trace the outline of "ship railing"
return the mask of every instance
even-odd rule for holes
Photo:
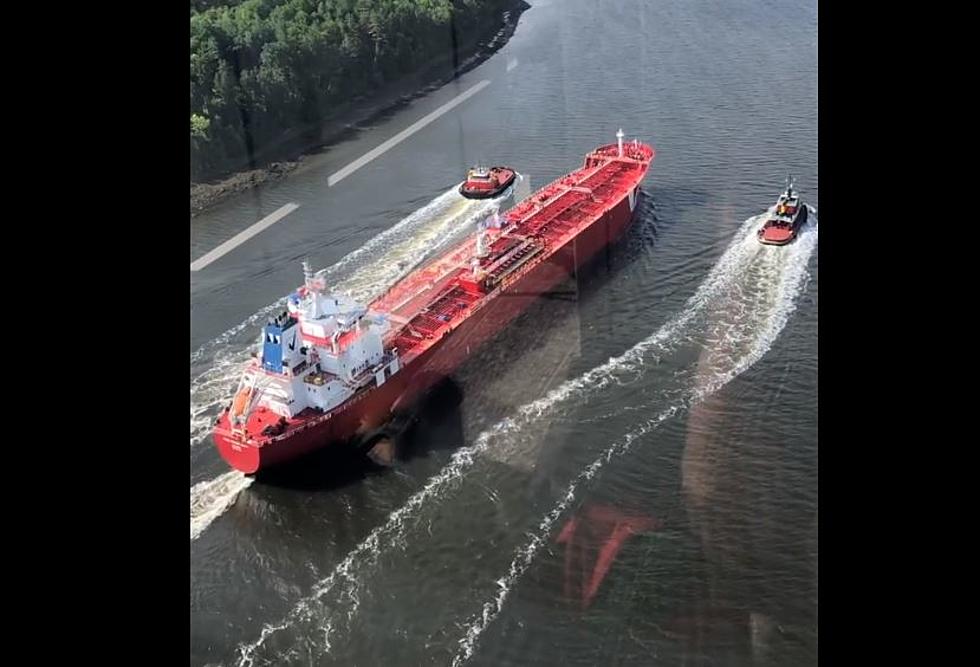
[[[293,436],[298,433],[317,426],[327,420],[359,403],[368,393],[360,390],[364,387],[358,387],[355,393],[339,404],[327,410],[316,408],[307,408],[320,413],[316,417],[306,420],[305,422],[278,435],[270,437],[266,442],[269,443],[280,441]]]
[[[531,255],[527,261],[516,267],[510,272],[503,276],[496,285],[502,290],[507,288],[519,280],[531,270],[537,263],[533,261],[535,255]]]
[[[357,374],[351,377],[350,384],[359,389],[372,380],[375,374],[370,366],[367,366],[359,371]]]
[[[300,377],[302,373],[306,371],[310,364],[307,360],[303,360],[296,366],[292,368],[286,367],[284,369],[284,374],[288,377]]]
[[[542,251],[542,247],[538,244],[534,243],[523,247],[520,255],[513,258],[490,273],[488,277],[491,284],[495,286],[505,286],[510,284],[509,279],[513,276],[524,274],[518,270],[523,266],[526,265]]]

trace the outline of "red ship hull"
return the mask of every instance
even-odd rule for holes
[[[311,417],[302,413],[287,421],[284,433],[256,445],[240,442],[228,429],[227,411],[220,417],[214,437],[219,452],[230,465],[247,474],[288,462],[328,445],[343,443],[368,443],[391,418],[395,412],[411,408],[415,401],[438,382],[449,376],[474,352],[504,329],[537,299],[567,278],[606,247],[620,238],[632,222],[639,183],[646,171],[645,164],[640,174],[603,203],[603,210],[581,231],[554,248],[546,260],[538,262],[512,282],[480,299],[479,308],[431,338],[427,348],[407,360],[401,370],[383,384],[364,391],[329,413]],[[266,418],[270,423],[279,416],[269,414]],[[264,424],[256,421],[255,430],[259,431]],[[263,419],[260,412],[250,419]],[[541,191],[556,187],[556,182]]]

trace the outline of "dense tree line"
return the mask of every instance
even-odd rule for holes
[[[456,43],[461,45],[497,29],[501,11],[510,0],[191,0],[190,129],[192,180],[202,180],[248,166],[252,156],[290,136],[319,126],[338,106],[450,54]]]

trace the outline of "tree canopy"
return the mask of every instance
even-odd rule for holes
[[[507,0],[191,0],[190,79],[190,131],[192,180],[207,179],[242,167],[255,153],[283,138],[288,133],[316,128],[342,104],[418,70],[453,50],[453,31],[461,42],[477,38],[496,28]]]

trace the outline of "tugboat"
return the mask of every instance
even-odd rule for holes
[[[786,245],[795,239],[800,228],[805,224],[808,214],[808,208],[793,189],[793,180],[791,176],[787,180],[787,187],[776,203],[773,214],[758,231],[758,237],[761,244],[774,245]]]
[[[508,167],[496,166],[488,169],[477,166],[472,168],[468,171],[466,180],[459,187],[460,195],[470,199],[484,199],[496,197],[505,191],[514,181],[516,177],[516,172]]]

